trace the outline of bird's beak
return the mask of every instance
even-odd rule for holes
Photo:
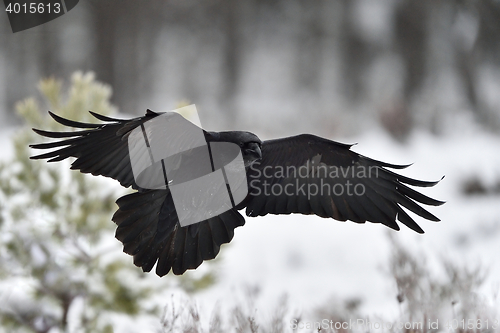
[[[249,149],[247,149],[247,153],[248,152],[253,155],[258,159],[260,159],[262,158],[262,154],[261,150],[259,146],[259,144],[255,143],[250,143],[249,145]]]

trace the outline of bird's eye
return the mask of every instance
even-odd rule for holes
[[[239,145],[242,149],[244,147],[244,143],[240,143]]]

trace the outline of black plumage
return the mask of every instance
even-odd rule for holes
[[[396,219],[420,234],[424,232],[402,207],[428,220],[439,221],[437,217],[423,208],[420,204],[436,206],[444,203],[419,193],[406,185],[428,187],[439,183],[416,180],[396,174],[388,169],[403,169],[408,165],[394,165],[371,159],[351,151],[351,146],[306,134],[263,142],[254,134],[247,132],[204,132],[206,142],[231,142],[240,145],[246,169],[249,192],[245,199],[234,208],[199,223],[181,227],[169,190],[150,190],[139,187],[135,182],[132,170],[127,141],[130,131],[160,114],[148,110],[145,116],[127,120],[112,118],[91,113],[105,124],[89,124],[68,120],[49,112],[57,123],[82,130],[67,132],[52,132],[34,129],[39,135],[63,140],[54,142],[30,145],[36,149],[56,149],[30,158],[35,159],[47,159],[52,162],[75,157],[70,169],[117,179],[123,187],[131,187],[138,191],[117,199],[118,209],[112,219],[117,225],[116,238],[124,244],[124,251],[134,257],[134,264],[149,272],[156,265],[156,272],[160,277],[172,270],[175,275],[183,274],[186,270],[197,268],[202,262],[216,257],[221,245],[232,240],[235,228],[244,225],[245,220],[238,210],[246,208],[246,216],[263,216],[269,214],[311,214],[343,221],[349,220],[359,223],[369,222],[380,223],[399,231]],[[333,191],[347,186],[347,190],[358,189],[358,193]],[[367,171],[377,173],[368,175]]]

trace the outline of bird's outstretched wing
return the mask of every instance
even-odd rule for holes
[[[395,230],[399,230],[396,219],[418,233],[424,232],[402,207],[428,220],[439,221],[439,219],[418,204],[437,206],[444,203],[428,197],[412,189],[406,185],[425,187],[434,186],[437,182],[420,181],[396,174],[388,169],[403,169],[409,165],[393,165],[368,158],[351,151],[350,146],[311,135],[299,135],[281,139],[264,141],[262,145],[262,160],[252,165],[248,171],[249,195],[245,203],[247,216],[262,216],[268,214],[288,214],[292,213],[311,214],[343,221],[349,220],[360,223],[367,221],[383,224]]]
[[[145,122],[159,115],[158,113],[148,110],[145,116],[127,120],[111,118],[91,112],[94,117],[108,123],[102,124],[82,123],[66,119],[56,115],[49,111],[49,113],[54,120],[63,125],[75,128],[84,129],[79,131],[55,132],[33,129],[37,134],[51,138],[64,139],[54,142],[29,145],[35,149],[47,149],[58,148],[50,152],[30,157],[32,159],[49,159],[48,162],[60,161],[70,157],[77,158],[71,165],[71,169],[79,170],[83,173],[90,173],[94,175],[100,175],[118,180],[122,186],[137,189],[138,187],[134,180],[130,159],[127,139],[131,131]]]
[[[110,177],[119,181],[122,186],[127,187],[131,186],[141,191],[124,196],[117,200],[118,209],[112,219],[117,225],[116,237],[124,244],[124,251],[134,257],[134,263],[145,271],[150,271],[156,263],[156,272],[160,277],[172,270],[175,275],[183,274],[188,269],[195,269],[205,260],[213,259],[218,254],[221,244],[228,243],[232,240],[235,228],[245,224],[243,216],[234,209],[196,224],[181,227],[169,189],[163,190],[144,190],[135,183],[130,160],[127,138],[132,130],[160,114],[148,110],[145,116],[129,120],[115,119],[92,113],[97,119],[107,122],[106,124],[89,124],[69,120],[50,113],[57,122],[67,126],[85,129],[80,131],[62,132],[51,132],[35,129],[35,132],[45,137],[63,139],[62,141],[30,145],[36,149],[56,149],[50,152],[31,157],[33,159],[49,159],[49,162],[60,161],[70,157],[76,158],[71,167],[82,172]]]

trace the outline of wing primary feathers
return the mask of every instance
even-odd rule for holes
[[[439,183],[443,178],[444,180],[444,175],[440,180],[436,181],[424,181],[418,180],[400,175],[393,172],[387,169],[384,169],[385,173],[380,173],[381,177],[388,179],[394,179],[402,183],[403,183],[414,186],[421,187],[432,187]]]
[[[372,189],[368,188],[366,191],[366,199],[371,202],[373,206],[371,207],[370,212],[373,216],[370,221],[375,222],[381,223],[394,229],[399,230],[399,227],[395,221],[396,213],[395,208],[391,204],[391,203],[386,201],[384,197],[379,195]]]
[[[113,122],[125,122],[129,120],[113,118],[96,113],[92,111],[89,111],[89,113],[97,119],[102,121]]]
[[[397,181],[397,179],[389,180],[385,178],[381,177],[379,178],[371,178],[372,184],[376,187],[382,187],[390,191],[396,191],[420,203],[433,206],[439,206],[445,203],[445,202],[434,199],[427,196],[421,193],[410,188],[403,183]]]
[[[398,188],[399,192],[414,200],[426,205],[437,206],[443,205],[445,202],[431,198],[421,193],[416,191],[401,183],[398,186]]]
[[[30,145],[31,148],[38,149],[47,149],[64,146],[70,145],[81,140],[81,137],[78,137],[69,139],[66,140],[53,142],[38,144],[34,144]]]
[[[404,169],[414,164],[413,163],[404,165],[402,165],[392,164],[369,158],[365,156],[360,155],[361,158],[366,160],[367,161],[379,166],[384,167],[395,169]]]
[[[417,232],[418,233],[423,234],[424,232],[422,228],[404,211],[398,204],[398,212],[397,219],[411,229]]]
[[[103,125],[101,124],[84,123],[80,122],[74,121],[67,119],[61,117],[49,111],[50,116],[57,122],[63,125],[76,128],[97,128],[101,126]]]
[[[435,216],[422,207],[416,203],[409,197],[399,192],[397,186],[393,189],[389,189],[383,186],[379,185],[372,180],[371,179],[372,188],[375,184],[375,187],[380,196],[391,200],[395,203],[399,204],[408,209],[414,213],[426,219],[433,221],[439,221],[439,219]]]
[[[383,187],[379,187],[379,193],[398,204],[399,204],[408,209],[414,213],[428,220],[435,221],[440,221],[438,218],[416,203],[408,197],[404,195],[397,191],[392,191],[387,189]]]
[[[160,113],[155,112],[149,109],[146,110],[146,115],[152,116],[156,116],[160,114]]]
[[[58,132],[46,131],[38,129],[32,128],[33,131],[39,135],[51,138],[61,138],[78,136],[82,136],[87,134],[91,132],[91,130],[78,131],[68,132]],[[30,147],[35,148],[34,145],[30,145]]]
[[[50,116],[57,122],[63,125],[78,128],[84,128],[85,130],[70,132],[66,131],[60,132],[54,132],[32,129],[38,134],[46,137],[64,139],[54,142],[36,144],[29,146],[35,149],[53,149],[51,151],[29,157],[33,159],[48,159],[48,162],[56,162],[72,157],[76,158],[71,165],[71,169],[79,170],[83,173],[89,173],[93,175],[101,175],[105,177],[110,177],[120,182],[122,186],[139,189],[133,176],[128,144],[128,136],[131,131],[142,123],[149,120],[158,115],[150,111],[146,116],[125,120],[104,116],[90,111],[92,116],[107,123],[95,124],[84,123],[66,119],[49,111]]]

